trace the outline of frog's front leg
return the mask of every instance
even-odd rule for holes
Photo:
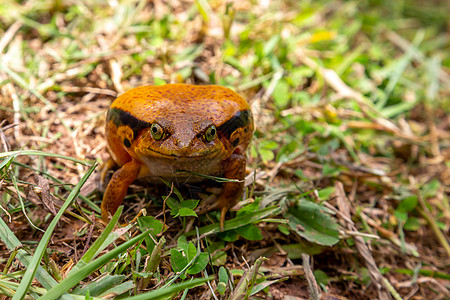
[[[100,166],[100,177],[99,190],[102,192],[104,192],[105,186],[106,177],[107,177],[109,171],[113,169],[116,165],[117,166],[116,162],[111,158],[110,158]]]
[[[223,189],[216,202],[214,206],[221,209],[220,226],[221,231],[223,231],[226,212],[233,206],[236,204],[243,193],[246,167],[246,157],[241,154],[232,154],[228,159],[222,162],[224,170],[224,177],[230,179],[238,179],[240,182],[224,182]]]
[[[105,191],[101,205],[102,220],[108,221],[109,216],[114,214],[119,206],[121,205],[126,194],[129,186],[137,177],[139,173],[140,169],[140,164],[133,160],[125,164],[114,173]]]

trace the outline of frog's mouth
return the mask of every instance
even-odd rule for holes
[[[217,155],[220,150],[221,149],[212,149],[205,151],[198,152],[190,155],[185,155],[181,153],[176,153],[179,151],[161,152],[150,148],[146,148],[146,151],[153,153],[155,157],[170,159],[202,159],[214,157]]]

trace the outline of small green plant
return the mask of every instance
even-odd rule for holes
[[[174,184],[167,181],[161,178],[162,181],[171,189],[171,193],[167,196],[163,198],[164,202],[163,206],[167,205],[170,209],[170,213],[172,217],[176,218],[180,218],[182,222],[184,228],[186,224],[186,217],[198,217],[195,211],[200,201],[199,200],[191,199],[185,200],[181,193],[179,191],[174,185]],[[172,194],[176,195],[176,198],[173,197]]]
[[[218,279],[217,290],[220,295],[224,295],[225,294],[229,279],[229,277],[226,269],[222,266],[219,269],[218,275]]]
[[[300,199],[294,206],[290,207],[288,211],[285,213],[285,217],[289,220],[289,225],[292,230],[302,237],[311,242],[326,246],[330,246],[339,242],[339,236],[338,225],[329,215],[334,213],[321,205],[305,199]]]
[[[177,243],[177,248],[171,249],[170,253],[171,255],[171,261],[172,267],[174,272],[179,273],[182,279],[186,279],[187,274],[195,275],[203,271],[209,262],[209,256],[207,252],[201,252],[199,245],[196,247],[192,241],[188,242],[185,236],[179,236]]]

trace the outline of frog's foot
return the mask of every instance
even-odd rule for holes
[[[214,194],[208,194],[200,193],[198,195],[201,200],[200,203],[196,209],[196,213],[200,215],[204,214],[210,211],[218,209],[219,207],[217,203],[218,194],[212,193]]]
[[[216,194],[207,195],[203,194],[200,195],[201,200],[200,204],[196,210],[196,214],[200,215],[204,214],[208,212],[220,209],[221,213],[220,220],[220,230],[223,231],[226,212],[228,211],[229,207],[227,206],[223,206],[223,202],[218,200],[218,198]]]
[[[220,217],[219,221],[220,227],[220,231],[224,231],[224,223],[226,218],[226,214],[229,210],[232,207],[238,202],[239,198],[240,197],[226,198],[222,195],[220,195],[219,198],[214,197],[215,202],[205,207],[202,206],[202,208],[205,208],[205,211],[200,211],[200,214],[215,210],[220,210]]]

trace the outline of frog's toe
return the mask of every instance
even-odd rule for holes
[[[224,231],[224,227],[225,217],[228,210],[228,208],[226,207],[222,207],[221,211],[220,222],[220,231],[222,232]]]
[[[206,197],[201,197],[200,196],[201,200],[200,204],[196,210],[197,213],[201,215],[206,213],[210,211],[216,210],[220,208],[221,208],[220,204],[221,203],[217,202],[217,195],[216,195],[213,194]]]

